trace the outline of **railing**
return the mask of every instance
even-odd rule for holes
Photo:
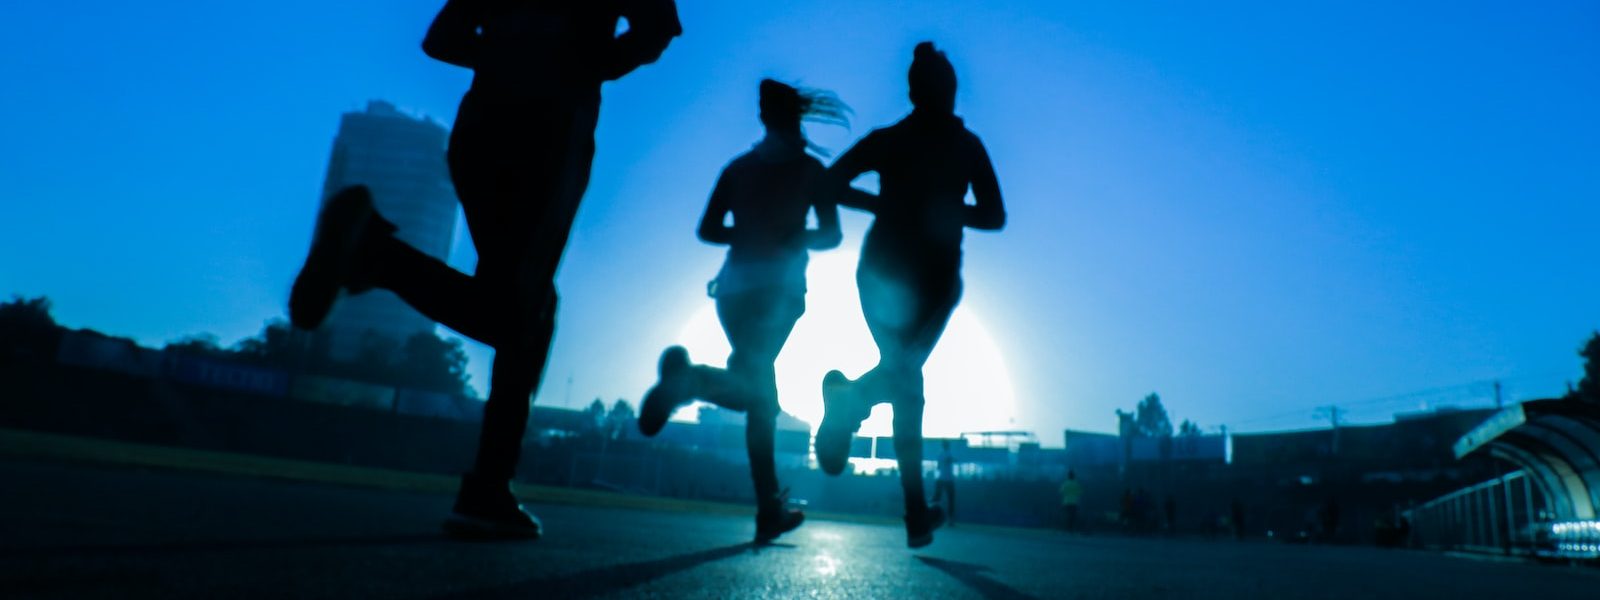
[[[1545,520],[1541,511],[1542,499],[1523,471],[1515,472],[1453,492],[1407,511],[1405,515],[1413,529],[1413,539],[1425,548],[1515,554],[1530,554],[1536,551],[1537,539],[1535,524]]]
[[[1431,549],[1575,559],[1600,559],[1600,521],[1556,521],[1543,496],[1523,471],[1517,471],[1451,493],[1401,513],[1412,527],[1411,536],[1413,543]]]
[[[594,486],[624,492],[651,495],[658,495],[661,490],[663,464],[659,457],[619,455],[615,454],[582,452],[573,454],[569,464],[567,486]]]

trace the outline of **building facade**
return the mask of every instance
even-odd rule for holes
[[[436,121],[406,114],[388,102],[373,100],[364,111],[344,113],[332,149],[322,194],[324,202],[340,189],[357,184],[371,188],[378,211],[398,227],[397,237],[435,258],[446,259],[454,241],[458,209],[445,158],[449,130]],[[436,324],[415,311],[388,290],[376,290],[343,298],[334,308],[323,328],[328,355],[338,360],[349,360],[366,353],[391,353],[416,333],[435,331]]]

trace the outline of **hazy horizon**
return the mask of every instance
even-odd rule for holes
[[[1012,217],[1006,232],[967,234],[963,309],[1007,379],[1015,407],[994,407],[994,416],[1058,445],[1060,429],[1112,431],[1114,413],[1157,391],[1173,418],[1236,431],[1315,427],[1314,407],[1338,404],[1358,423],[1429,405],[1487,405],[1496,379],[1511,401],[1557,395],[1582,375],[1578,347],[1600,326],[1600,263],[1587,240],[1600,214],[1600,5],[1573,1],[1522,9],[1454,4],[1286,6],[1266,2],[1217,7],[1029,2],[979,10],[953,0],[915,3],[680,3],[686,33],[653,65],[605,89],[594,174],[559,279],[563,308],[539,405],[580,407],[594,398],[636,400],[650,383],[659,350],[691,336],[723,252],[694,239],[695,225],[721,166],[759,139],[755,83],[768,76],[835,91],[856,110],[853,129],[810,126],[812,139],[835,152],[906,113],[905,72],[915,42],[932,38],[948,51],[962,81],[957,111],[987,143]],[[1,111],[14,117],[0,163],[9,190],[0,227],[0,295],[50,296],[58,321],[156,345],[206,331],[231,344],[284,314],[288,286],[305,252],[339,115],[379,98],[449,125],[471,73],[426,59],[417,47],[439,0],[367,0],[332,4],[292,1],[250,6],[91,2],[73,7],[25,1],[0,26]],[[847,213],[843,248],[813,256],[812,310],[845,311],[818,336],[847,328],[853,290],[838,282],[869,221]],[[483,390],[490,352],[471,344],[473,384]],[[451,263],[469,270],[475,259],[462,225]],[[930,436],[961,416],[936,411],[930,390]]]

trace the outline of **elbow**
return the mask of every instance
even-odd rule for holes
[[[1007,222],[1007,214],[1003,211],[995,211],[993,212],[976,212],[968,222],[968,226],[974,229],[986,231],[998,231],[1004,229]]]
[[[454,43],[435,33],[431,32],[422,40],[421,47],[424,54],[432,59],[449,64],[465,68],[474,68],[469,51],[470,45]]]
[[[447,47],[437,42],[431,41],[431,38],[425,38],[421,47],[425,55],[434,60],[445,63],[460,66],[465,66],[458,60],[453,59],[448,51]]]
[[[812,250],[827,250],[837,248],[842,242],[842,233],[838,231],[833,231],[829,232],[817,232],[812,238],[807,246]]]
[[[722,229],[711,227],[702,227],[697,233],[697,237],[704,243],[716,245],[723,245],[728,243],[728,236],[726,231]]]
[[[651,39],[640,47],[636,58],[638,66],[653,64],[659,60],[672,40],[672,36],[660,36],[655,39]]]
[[[447,44],[442,43],[439,39],[437,35],[430,32],[430,34],[425,36],[421,43],[421,49],[425,55],[432,59],[444,62],[448,62]]]
[[[642,34],[637,35],[631,32],[619,39],[609,58],[603,60],[602,78],[609,81],[620,79],[640,67],[654,63],[663,55],[672,38],[667,36],[646,39]]]
[[[1007,215],[1003,210],[994,215],[989,227],[986,229],[993,231],[1003,230],[1007,223]]]
[[[651,64],[658,61],[675,38],[683,34],[682,26],[678,23],[675,8],[670,16],[658,15],[650,19],[641,19],[638,34],[638,58],[640,65]]]

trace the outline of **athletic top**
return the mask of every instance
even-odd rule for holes
[[[1083,492],[1083,486],[1075,479],[1068,479],[1063,482],[1060,487],[1061,504],[1064,506],[1075,506],[1080,503]]]
[[[959,269],[964,227],[994,230],[1004,227],[1006,215],[994,168],[980,139],[955,115],[917,111],[892,126],[873,131],[844,154],[828,169],[824,183],[830,193],[840,193],[858,176],[868,171],[879,173],[880,191],[876,200],[866,207],[845,200],[845,205],[870,210],[876,214],[862,251],[863,265],[923,266],[939,271]],[[969,186],[975,197],[975,206],[964,203]]]
[[[475,70],[471,91],[499,99],[566,97],[598,99],[600,83],[620,78],[640,66],[654,62],[682,30],[673,0],[447,0],[428,32],[422,47],[433,58]],[[624,17],[629,25],[627,31],[618,36],[617,28]]]
[[[954,463],[952,454],[948,451],[944,451],[940,456],[938,460],[938,472],[939,480],[944,481],[954,481]]]
[[[838,242],[827,243],[830,234],[836,241],[838,234],[837,208],[832,205],[817,205],[819,230],[807,231],[807,214],[813,209],[816,183],[825,169],[820,161],[805,152],[805,141],[800,138],[785,139],[770,135],[749,151],[734,159],[723,171],[713,191],[699,227],[699,237],[708,243],[725,244],[730,247],[723,267],[716,280],[716,295],[763,289],[778,288],[795,293],[804,294],[808,248],[830,247]],[[733,216],[733,226],[725,225],[728,214]]]

